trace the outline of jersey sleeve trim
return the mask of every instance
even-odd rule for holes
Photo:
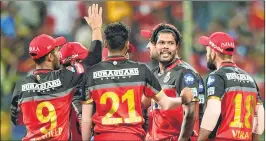
[[[255,104],[259,105],[263,105],[263,103],[262,102],[258,102]]]
[[[194,98],[193,98],[192,102],[198,102],[199,100],[200,99],[196,97]]]
[[[208,100],[209,99],[216,99],[220,101],[221,101],[221,98],[217,96],[210,96],[206,99]]]
[[[86,101],[82,101],[81,103],[84,104],[91,104],[93,101],[93,99],[91,98]]]
[[[162,89],[160,92],[155,94],[156,98],[157,97],[163,94],[164,92]]]

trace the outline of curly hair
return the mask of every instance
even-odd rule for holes
[[[156,44],[157,42],[159,33],[172,33],[174,35],[177,46],[178,44],[179,46],[182,42],[182,37],[180,33],[174,26],[169,24],[163,23],[164,24],[157,25],[155,29],[153,31],[152,35],[150,39],[151,43]]]
[[[119,22],[114,22],[116,23],[112,23],[108,25],[107,26],[105,30],[104,29],[105,38],[108,44],[108,48],[110,48],[112,50],[122,50],[124,48],[125,44],[129,39],[129,36],[130,30],[126,24]]]

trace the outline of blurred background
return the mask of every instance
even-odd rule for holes
[[[264,63],[265,43],[264,0],[253,0],[255,1],[222,2],[218,2],[199,1],[195,2],[187,1],[173,1],[169,2],[165,1],[133,1],[129,2],[119,1],[97,2],[103,8],[104,26],[112,22],[121,21],[127,24],[131,29],[130,41],[136,48],[136,52],[132,54],[132,60],[146,63],[150,62],[149,53],[146,47],[148,40],[141,37],[140,30],[145,29],[151,30],[156,25],[162,22],[170,23],[176,26],[182,34],[184,41],[180,55],[189,63],[204,77],[209,73],[206,64],[205,49],[200,46],[197,41],[199,36],[204,35],[208,36],[212,33],[218,31],[226,32],[233,36],[237,45],[237,49],[234,59],[238,66],[244,69],[254,77],[260,88],[261,95],[264,101],[265,80],[264,79],[265,75],[264,71],[265,67]],[[94,2],[76,1],[51,1],[47,2],[35,1],[1,1],[1,101],[1,136],[2,140],[19,140],[25,135],[25,127],[21,126],[13,127],[10,120],[9,105],[15,82],[29,74],[34,68],[34,63],[28,53],[28,46],[30,41],[36,36],[43,33],[55,36],[65,36],[70,41],[77,41],[88,47],[91,41],[91,32],[83,17],[87,15],[87,7]]]

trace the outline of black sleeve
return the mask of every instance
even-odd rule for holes
[[[204,82],[201,76],[199,76],[199,81],[198,79],[199,85],[199,90],[198,88],[199,96],[199,100],[200,102],[198,103],[203,104],[205,103],[205,87]]]
[[[202,119],[203,118],[204,112],[205,97],[205,89],[204,82],[201,76],[199,74],[198,78],[199,76],[199,116],[200,124]]]
[[[83,92],[82,87],[79,87],[75,93],[72,101],[72,105],[77,114],[78,119],[81,120],[82,108],[81,102],[82,92],[82,90]]]
[[[258,92],[256,98],[257,104],[263,104],[262,101],[262,97],[261,99],[259,88],[255,80],[253,79],[256,86],[257,92]]]
[[[199,95],[198,88],[199,90],[199,84],[197,75],[191,70],[187,70],[187,69],[183,71],[182,75],[180,80],[176,81],[176,84],[177,90],[181,91],[177,93],[181,93],[182,90],[186,87],[187,87],[191,88],[194,96],[194,99],[191,101],[199,101],[198,97]]]
[[[89,68],[87,69],[82,82],[82,88],[83,90],[81,100],[83,104],[89,104],[93,102],[92,96],[91,92],[93,88],[93,75],[92,70],[93,69]]]
[[[102,58],[102,42],[99,40],[95,40],[91,42],[91,44],[88,55],[83,61],[84,62],[82,62],[85,68],[91,66],[92,66],[100,62]]]
[[[12,98],[11,101],[11,108],[10,106],[11,114],[11,120],[14,125],[16,125],[21,124],[23,120],[22,119],[22,115],[19,113],[21,112],[19,106],[19,101],[21,98],[21,83],[17,83],[13,92]]]
[[[145,82],[144,93],[146,97],[151,97],[159,93],[162,89],[159,82],[155,76],[151,71],[146,65],[144,65],[145,69],[144,67],[145,75]]]
[[[225,88],[224,81],[219,75],[215,74],[210,74],[208,77],[206,83],[207,81],[207,99],[212,98],[218,99],[221,100],[221,98],[224,94],[225,92]]]
[[[69,66],[71,67],[64,68],[61,70],[59,70],[63,72],[62,73],[61,79],[64,81],[62,81],[66,87],[71,88],[75,87],[80,84],[81,84],[81,83],[83,79],[84,73],[77,73],[77,71],[76,67]],[[79,65],[79,68],[84,70],[82,71],[84,72],[85,70],[82,65]]]

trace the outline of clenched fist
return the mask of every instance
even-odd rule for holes
[[[181,92],[180,96],[182,97],[182,103],[185,104],[186,104],[192,101],[193,100],[193,96],[192,89],[187,87],[185,87]]]

